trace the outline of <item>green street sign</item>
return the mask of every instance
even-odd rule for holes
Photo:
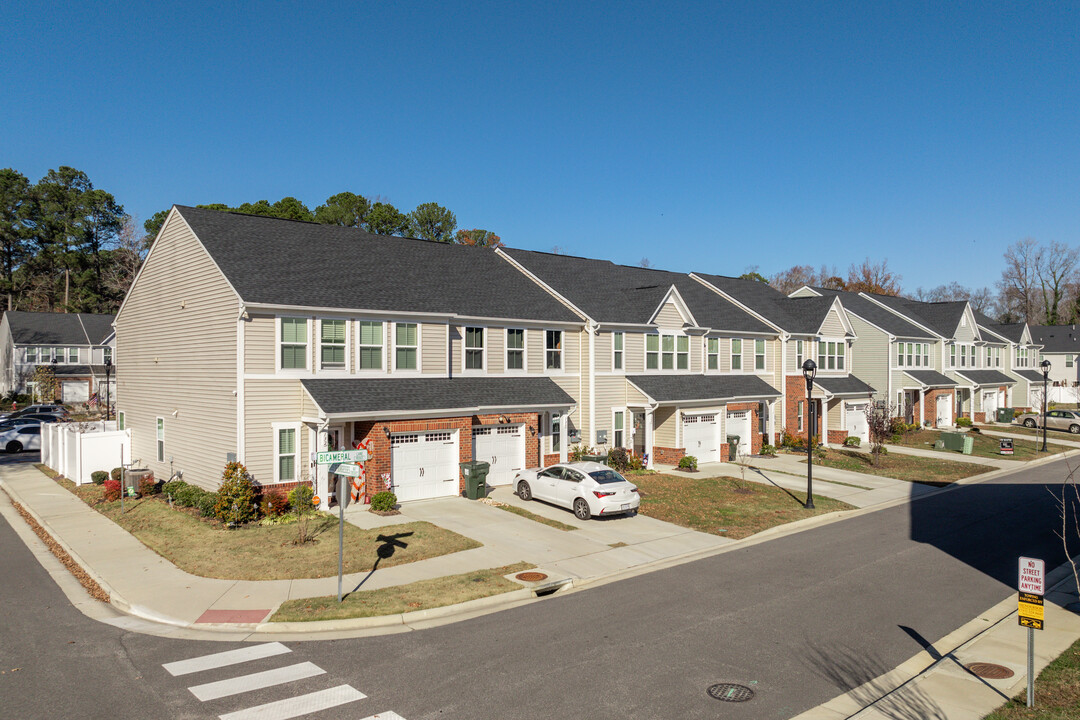
[[[354,464],[334,464],[329,467],[328,473],[355,478],[360,477],[360,467]]]
[[[369,460],[369,455],[368,451],[360,449],[355,450],[335,451],[325,451],[315,453],[317,464],[323,465],[352,462],[363,462]]]

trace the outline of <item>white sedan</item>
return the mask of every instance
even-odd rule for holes
[[[0,447],[9,453],[17,453],[26,450],[41,450],[41,435],[40,424],[24,424],[0,433]]]
[[[572,462],[548,467],[523,470],[514,479],[514,491],[523,500],[539,499],[572,510],[578,519],[587,520],[593,515],[605,516],[636,511],[640,504],[640,497],[636,486],[629,482],[617,472],[606,466],[595,462]]]

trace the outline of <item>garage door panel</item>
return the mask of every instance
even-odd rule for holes
[[[719,424],[715,414],[701,414],[695,415],[683,414],[683,445],[687,454],[696,457],[699,463],[719,461],[719,439]]]
[[[863,443],[869,443],[869,428],[866,417],[867,403],[850,403],[846,405],[846,427],[849,436],[859,437]]]
[[[431,431],[394,435],[391,439],[392,449],[391,456],[393,489],[399,500],[403,501],[458,495],[458,447],[456,431]]]
[[[61,381],[61,395],[63,403],[86,403],[89,399],[89,383],[85,380],[78,380],[74,381]]]
[[[477,461],[488,462],[490,466],[487,482],[490,486],[511,484],[514,477],[525,465],[525,442],[524,425],[496,425],[498,426],[473,427],[474,457]]]
[[[737,452],[741,455],[750,455],[752,451],[752,441],[751,437],[752,427],[751,415],[749,411],[736,411],[727,413],[727,435],[736,435],[740,438]]]

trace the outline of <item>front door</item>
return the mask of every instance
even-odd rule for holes
[[[916,399],[916,391],[905,391],[904,396],[904,420],[906,424],[914,424],[914,410]]]
[[[344,431],[343,426],[330,426],[327,431],[327,451],[335,451],[343,449]],[[329,495],[332,495],[334,499],[331,505],[336,505],[337,501],[336,493],[339,486],[339,475],[332,473],[328,473],[328,481]],[[349,479],[345,477],[346,487],[348,487]]]
[[[642,458],[646,452],[646,439],[645,416],[645,412],[632,412],[633,424],[633,441],[632,445],[635,455]]]
[[[948,427],[953,424],[953,420],[951,411],[952,407],[952,403],[948,395],[938,395],[936,403],[936,425],[939,427]]]

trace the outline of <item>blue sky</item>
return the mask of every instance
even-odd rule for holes
[[[407,212],[421,202],[438,202],[456,212],[460,226],[494,230],[511,246],[568,253],[677,270],[737,274],[756,264],[765,275],[799,264],[848,266],[865,258],[888,260],[908,291],[956,280],[974,287],[999,279],[1005,247],[1023,237],[1080,244],[1080,3],[799,2],[431,3],[95,3],[7,2],[0,10],[0,167],[12,166],[34,181],[59,164],[78,167],[142,219],[175,203],[241,202],[295,195],[312,208],[343,189],[386,200]]]

